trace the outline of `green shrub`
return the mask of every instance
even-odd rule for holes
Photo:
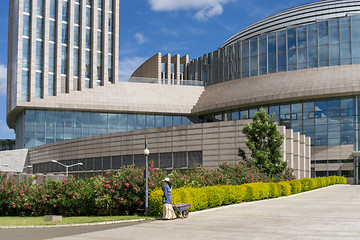
[[[203,188],[208,198],[208,207],[211,208],[215,207],[220,206],[222,205],[225,199],[225,191],[223,191],[221,186],[212,186],[210,187],[205,187]]]
[[[334,183],[339,184],[346,183],[346,178],[342,177],[333,176],[331,177],[321,177],[313,179],[308,178],[304,178],[300,180],[287,181],[276,183],[262,183],[262,182],[239,185],[226,185],[206,187],[199,188],[187,187],[173,190],[172,195],[174,204],[181,203],[192,203],[192,204],[188,211],[197,211],[209,208],[220,207],[218,206],[240,203],[244,201],[249,202],[268,198],[274,198],[282,196],[287,196],[301,192],[311,190]],[[150,213],[153,215],[162,215],[162,205],[161,201],[162,197],[162,190],[158,189],[152,191],[150,194],[149,201]]]
[[[302,190],[302,189],[304,189],[304,183],[306,183],[301,180],[292,180],[294,181],[290,181],[291,189],[291,194],[296,194],[301,192]],[[303,190],[304,191],[305,191],[307,190]]]
[[[160,189],[154,189],[156,190],[152,190],[149,195],[149,211],[150,215],[154,215],[158,216],[162,215],[162,209],[163,211],[162,205],[162,201],[163,191]]]
[[[269,197],[272,198],[276,198],[282,196],[282,194],[280,186],[276,183],[271,182],[270,184],[269,182]]]
[[[285,183],[285,181],[283,182],[276,183],[280,186],[281,192],[281,196],[287,196],[291,195],[291,188],[290,183],[286,181]]]

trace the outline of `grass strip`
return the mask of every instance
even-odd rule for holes
[[[18,226],[39,225],[68,225],[75,224],[92,223],[96,223],[114,221],[133,220],[140,219],[144,219],[151,220],[154,218],[150,217],[138,216],[92,216],[70,217],[63,217],[61,222],[45,222],[43,216],[39,217],[0,217],[0,226]]]

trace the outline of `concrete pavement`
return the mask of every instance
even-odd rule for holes
[[[125,227],[138,224],[142,224],[145,222],[126,222],[122,223],[103,225],[81,226],[73,227],[68,226],[64,227],[42,228],[35,228],[13,229],[0,229],[0,240],[43,240],[51,238],[55,238],[67,236],[71,236],[84,233],[88,233],[96,231],[103,231],[109,229]]]
[[[242,204],[220,208],[214,211],[205,211],[197,213],[190,213],[189,219],[166,221],[156,221],[132,226],[63,237],[57,240],[114,239],[183,239],[296,239],[360,239],[360,186],[342,185],[338,185],[289,197]]]

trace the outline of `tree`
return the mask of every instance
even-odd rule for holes
[[[245,125],[242,132],[246,135],[247,138],[246,145],[251,152],[251,156],[255,161],[256,166],[258,167],[261,172],[265,172],[271,177],[283,174],[286,168],[287,168],[287,164],[282,159],[281,147],[283,143],[283,135],[281,135],[279,131],[276,123],[274,120],[274,116],[271,117],[262,109],[253,116],[253,122]],[[238,152],[238,156],[239,156],[246,160],[245,151],[239,147]]]

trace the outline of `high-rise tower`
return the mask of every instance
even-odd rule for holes
[[[119,38],[119,0],[11,0],[9,10],[8,63],[7,121],[9,126],[15,129],[17,137],[17,148],[26,147],[26,142],[20,139],[33,139],[31,126],[26,126],[22,123],[26,109],[39,109],[44,108],[42,103],[54,101],[56,97],[87,89],[92,89],[110,84],[115,84],[118,80]],[[32,146],[36,144],[28,144]]]

